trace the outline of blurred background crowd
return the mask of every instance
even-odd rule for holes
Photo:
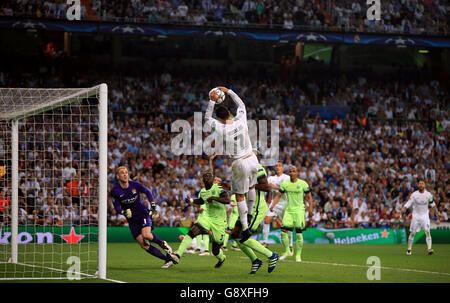
[[[371,21],[366,18],[368,7],[365,0],[235,0],[228,1],[222,0],[107,0],[81,0],[81,7],[80,12],[82,20],[148,23],[204,25],[217,26],[230,26],[289,29],[301,29],[335,31],[440,35],[447,36],[449,31],[450,2],[444,0],[392,0],[382,1],[381,10],[381,20],[375,20]],[[66,19],[67,4],[65,0],[3,0],[0,15],[39,18],[47,18]]]
[[[308,219],[310,226],[331,228],[350,227],[404,227],[410,218],[399,213],[411,192],[417,189],[418,178],[425,178],[428,191],[434,195],[439,212],[429,214],[434,221],[449,222],[450,208],[450,183],[448,178],[450,169],[448,88],[440,82],[405,76],[393,81],[389,79],[373,79],[366,73],[343,74],[338,78],[323,78],[321,82],[311,74],[305,75],[304,81],[284,81],[281,75],[270,78],[255,79],[244,74],[212,76],[207,73],[192,76],[189,71],[165,71],[142,75],[119,76],[113,75],[100,79],[109,85],[108,178],[108,190],[116,183],[114,172],[119,165],[127,165],[132,178],[151,188],[161,217],[154,222],[153,226],[190,226],[198,214],[198,210],[184,202],[185,196],[195,197],[201,187],[201,175],[209,166],[208,155],[174,155],[171,148],[172,138],[179,133],[171,132],[171,124],[178,119],[185,119],[194,126],[194,112],[205,112],[209,90],[218,85],[227,86],[239,94],[246,104],[249,119],[279,120],[280,126],[280,159],[286,165],[296,165],[300,171],[300,177],[310,184],[315,204],[314,216]],[[21,126],[24,145],[20,145],[20,167],[29,167],[20,177],[19,224],[40,225],[95,224],[98,202],[95,198],[98,181],[95,117],[86,114],[94,108],[83,103],[71,106],[72,118],[71,123],[63,123],[64,116],[60,113],[27,119]],[[99,79],[90,79],[89,72],[83,77],[66,78],[55,72],[40,74],[24,74],[19,76],[6,72],[0,74],[1,87],[85,87],[99,83]],[[347,114],[328,118],[299,109],[306,105],[337,106],[350,109]],[[213,162],[215,174],[229,181],[231,161],[225,157],[217,156]],[[112,210],[112,200],[109,196],[108,224],[112,226],[127,225],[126,218]],[[5,206],[11,194],[5,189],[0,192],[0,211],[6,221],[8,216]],[[80,142],[71,153],[68,145]],[[273,167],[266,167],[269,175],[274,175]],[[231,107],[232,103],[228,98],[224,103]]]

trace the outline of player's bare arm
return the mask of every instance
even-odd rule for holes
[[[189,194],[185,199],[185,202],[191,204],[193,204],[195,206],[204,204],[204,203],[203,199],[199,198],[195,199],[190,198]]]
[[[270,211],[273,211],[274,208],[279,201],[281,197],[284,194],[282,193],[280,191],[274,199],[270,208]]]
[[[259,179],[258,178],[258,182],[255,186],[255,189],[258,190],[266,192],[270,192],[271,191],[271,187],[269,183],[268,182],[267,177],[263,177]]]
[[[272,189],[277,190],[281,189],[280,188],[280,187],[275,185],[271,183],[269,183],[269,185]]]
[[[313,215],[314,202],[313,204],[312,196],[311,192],[310,192],[305,195],[307,201],[309,205],[309,215],[311,219]]]
[[[215,196],[209,197],[207,200],[208,203],[215,201],[224,204],[228,204],[232,201],[231,200],[227,192],[222,192],[219,197]]]

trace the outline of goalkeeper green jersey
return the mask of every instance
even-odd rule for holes
[[[253,214],[256,216],[260,213],[264,213],[268,208],[265,198],[265,193],[262,191],[255,189],[256,195],[256,199],[253,210]],[[267,174],[265,169],[260,163],[258,167],[257,179],[263,178],[267,178]]]
[[[287,200],[287,205],[286,212],[293,212],[304,211],[305,209],[304,199],[304,195],[310,191],[308,183],[303,180],[299,179],[294,183],[289,179],[283,182],[280,187],[280,192],[286,194]]]
[[[207,202],[208,198],[213,196],[218,198],[222,192],[226,192],[217,184],[213,184],[211,188],[208,191],[206,188],[202,188],[199,193],[198,197],[204,201],[205,209],[204,213],[211,219],[227,220],[226,204],[221,203],[216,201],[211,202]]]

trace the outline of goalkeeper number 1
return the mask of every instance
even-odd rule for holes
[[[121,166],[116,171],[116,177],[119,183],[112,188],[110,193],[114,200],[113,205],[116,212],[125,216],[128,221],[130,230],[133,236],[142,248],[152,255],[165,261],[163,269],[178,263],[178,259],[176,255],[172,253],[172,248],[168,245],[166,241],[161,240],[157,235],[151,232],[152,220],[158,216],[154,199],[150,190],[140,182],[130,180],[128,170],[125,166]],[[141,192],[146,195],[151,205],[150,210],[144,205],[140,198]],[[150,243],[155,243],[164,250],[165,254],[155,246]]]

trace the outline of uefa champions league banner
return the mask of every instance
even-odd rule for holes
[[[0,28],[20,29],[36,31],[40,30],[91,33],[135,35],[162,36],[209,36],[263,40],[278,41],[282,40],[293,41],[324,43],[371,44],[399,46],[441,47],[444,48],[450,47],[450,38],[442,37],[408,36],[399,34],[391,35],[327,32],[295,31],[266,31],[259,29],[252,30],[220,27],[215,28],[197,27],[192,26],[188,27],[153,24],[131,23],[118,23],[87,21],[74,21],[31,19],[21,19],[5,17],[0,17]]]
[[[313,228],[307,228],[303,233],[304,243],[315,244],[406,244],[406,229],[335,229]],[[281,243],[281,230],[275,230],[270,232],[269,237],[269,244],[277,244]],[[259,241],[262,241],[262,235],[260,234],[251,237]],[[296,238],[295,233],[293,233],[295,242]]]

